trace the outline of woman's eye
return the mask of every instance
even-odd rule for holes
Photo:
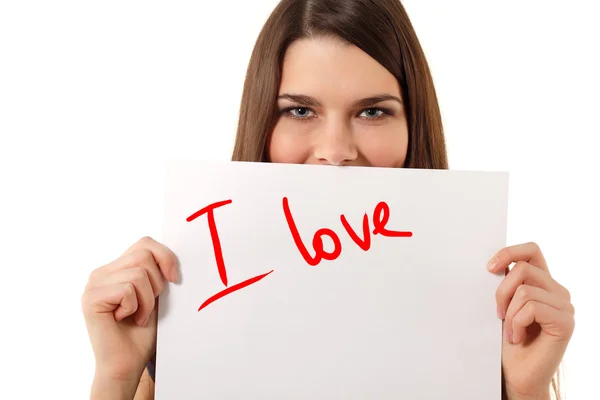
[[[371,108],[363,111],[360,115],[360,117],[371,119],[377,118],[381,117],[384,113],[382,110],[375,108]]]
[[[311,116],[311,112],[308,108],[298,107],[296,108],[290,109],[289,112],[293,117],[298,118],[307,118]]]

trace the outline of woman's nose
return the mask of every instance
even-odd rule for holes
[[[314,148],[314,156],[320,163],[338,166],[346,164],[356,160],[358,156],[358,150],[354,142],[353,135],[351,130],[347,123],[331,121],[325,124],[319,133]]]

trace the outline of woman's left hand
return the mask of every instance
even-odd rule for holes
[[[488,269],[493,273],[507,273],[497,290],[496,297],[499,318],[504,319],[503,328],[502,364],[508,399],[550,399],[550,388],[552,379],[558,368],[574,330],[574,308],[572,304],[569,291],[552,278],[542,252],[534,242],[504,248],[491,260]],[[514,267],[508,271],[508,266],[515,262]]]

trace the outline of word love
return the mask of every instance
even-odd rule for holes
[[[282,205],[285,218],[295,244],[304,260],[311,266],[317,266],[323,260],[335,260],[341,255],[342,247],[340,238],[333,229],[325,228],[318,229],[313,236],[312,246],[316,256],[311,255],[302,240],[290,208],[288,198],[284,196]],[[186,222],[191,222],[206,214],[218,272],[221,280],[226,288],[209,298],[199,307],[198,312],[220,298],[258,282],[273,272],[273,270],[245,280],[232,286],[228,286],[228,278],[221,244],[215,218],[215,210],[232,203],[231,199],[210,204],[186,218]],[[388,237],[412,237],[412,232],[391,230],[386,227],[390,216],[390,210],[388,204],[380,201],[374,209],[372,218],[374,227],[372,234]],[[345,216],[341,214],[340,219],[344,228],[352,240],[364,251],[368,251],[371,247],[371,230],[367,214],[363,216],[362,231],[362,237],[360,237],[348,222]],[[329,237],[334,244],[334,248],[330,253],[324,249],[323,237]]]
[[[315,253],[315,257],[311,256],[302,240],[289,207],[289,201],[284,196],[283,201],[283,208],[287,223],[295,243],[302,256],[307,263],[312,266],[316,266],[323,260],[335,260],[341,255],[342,249],[341,241],[338,235],[332,230],[328,228],[322,228],[316,231],[313,237],[312,243]],[[390,215],[390,210],[388,204],[384,202],[379,202],[375,208],[373,214],[374,235],[380,235],[388,237],[412,237],[412,232],[408,231],[393,231],[386,228]],[[362,231],[362,239],[356,232],[348,222],[344,214],[340,214],[340,219],[343,226],[354,243],[364,251],[368,251],[371,246],[371,233],[368,216],[365,212],[363,218]],[[323,239],[325,236],[330,238],[334,245],[334,249],[330,252],[325,251]]]

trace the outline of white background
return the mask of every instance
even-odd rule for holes
[[[163,161],[169,158],[226,160],[230,157],[245,70],[255,38],[277,0],[148,2],[134,1],[5,1],[0,2],[0,240],[2,267],[0,365],[0,398],[45,398],[78,399],[87,397],[95,366],[80,309],[80,296],[91,270],[115,258],[142,235],[161,237],[163,202]],[[565,360],[566,388],[569,399],[587,399],[598,394],[600,275],[598,249],[600,219],[599,172],[599,79],[597,1],[484,1],[404,0],[405,5],[431,64],[446,127],[451,168],[467,170],[507,170],[511,172],[508,243],[535,241],[542,247],[555,278],[571,291],[576,310],[576,330]]]

